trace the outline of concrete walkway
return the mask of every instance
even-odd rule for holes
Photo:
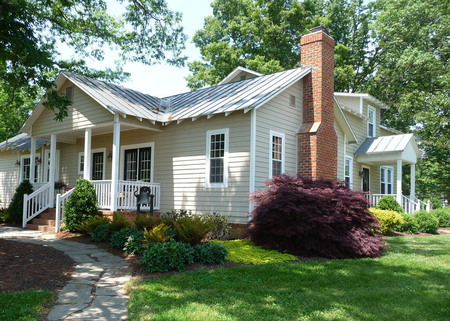
[[[61,251],[75,261],[76,266],[71,279],[59,294],[57,302],[48,315],[48,320],[127,320],[127,303],[128,297],[123,289],[124,283],[130,280],[131,274],[127,264],[120,258],[93,245],[55,239],[55,235],[5,226],[0,226],[0,238],[52,247]]]

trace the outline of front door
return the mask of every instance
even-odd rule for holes
[[[363,171],[362,184],[363,192],[369,192],[370,188],[370,172],[369,168],[363,168],[362,171]]]

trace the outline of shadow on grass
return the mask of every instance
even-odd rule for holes
[[[450,299],[449,267],[442,269],[434,269],[422,262],[416,262],[408,256],[393,264],[391,260],[376,259],[341,260],[322,262],[309,262],[282,264],[274,264],[188,273],[142,283],[133,293],[129,306],[132,319],[152,319],[143,316],[153,316],[155,320],[351,320],[449,320],[450,311],[448,303]],[[402,253],[409,248],[406,243],[394,240],[392,252]],[[445,249],[440,249],[435,251],[441,253]],[[426,249],[421,249],[427,257]],[[418,247],[427,246],[426,242]]]

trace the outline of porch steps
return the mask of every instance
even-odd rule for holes
[[[42,232],[51,233],[55,233],[55,213],[56,209],[54,208],[50,208],[45,211],[29,222],[26,226],[27,229],[36,230],[38,230]]]

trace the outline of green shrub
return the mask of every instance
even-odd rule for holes
[[[10,220],[10,218],[8,210],[4,208],[0,208],[0,223],[7,222],[11,221]]]
[[[419,226],[416,218],[414,214],[404,214],[402,215],[404,223],[401,225],[394,228],[394,230],[410,234],[415,234],[419,232]]]
[[[140,214],[142,215],[138,215],[135,221],[135,225],[137,229],[142,231],[145,229],[149,230],[162,223],[163,223],[163,219],[154,216],[148,215],[144,215]]]
[[[110,244],[112,248],[118,248],[123,249],[125,245],[125,244],[130,236],[138,234],[143,235],[142,231],[138,231],[136,227],[128,227],[116,232],[113,232],[111,236],[111,244]]]
[[[9,217],[14,223],[21,224],[23,220],[23,203],[24,193],[29,195],[33,192],[33,188],[28,180],[25,180],[17,187],[10,204],[8,208]]]
[[[164,213],[159,216],[163,219],[171,219],[175,221],[181,218],[192,215],[191,211],[181,209],[179,210],[172,210],[169,212]]]
[[[228,253],[224,246],[220,244],[208,243],[204,243],[206,244],[201,244],[197,245],[193,248],[194,262],[198,262],[204,264],[224,264],[226,257]]]
[[[437,234],[437,230],[439,226],[439,220],[429,212],[423,211],[424,210],[413,213],[417,222],[419,228],[419,232],[435,234]]]
[[[142,231],[138,231],[135,233],[130,235],[126,241],[124,245],[123,250],[128,254],[142,254],[145,248],[143,244],[144,236],[143,232]]]
[[[431,211],[430,213],[436,217],[439,221],[439,227],[449,227],[450,225],[450,207],[446,207],[442,208],[439,208]]]
[[[184,271],[187,264],[193,263],[193,252],[192,247],[188,244],[177,242],[173,239],[172,239],[167,242],[161,243],[148,244],[148,248],[143,253],[143,257],[138,261],[144,267],[146,271],[153,272],[165,272],[173,270]]]
[[[176,236],[179,241],[193,245],[200,243],[201,240],[205,238],[206,234],[212,230],[211,223],[203,221],[201,217],[197,216],[193,217],[186,217],[181,218],[177,220],[175,226],[177,234]]]
[[[404,211],[400,204],[399,204],[393,196],[388,195],[383,197],[382,197],[375,207],[378,209],[395,211],[399,213],[404,213]]]
[[[64,220],[66,228],[70,231],[73,232],[77,231],[78,226],[84,221],[92,217],[101,215],[100,214],[97,207],[97,201],[96,192],[93,184],[89,181],[82,178],[79,178],[76,183],[74,191],[67,201],[64,211]]]
[[[217,240],[227,240],[231,231],[231,227],[228,223],[228,216],[223,214],[219,214],[214,212],[212,213],[207,213],[202,215],[202,218],[205,222],[210,223],[213,228],[206,236],[205,239],[210,240],[214,239]]]
[[[98,226],[111,223],[111,220],[107,217],[99,216],[95,216],[89,218],[78,225],[77,230],[78,232],[90,235],[92,235],[94,231]]]
[[[126,228],[128,228],[132,226],[132,224],[126,219],[124,214],[120,212],[115,212],[113,215],[113,219],[110,226],[111,232],[116,232]]]
[[[429,200],[431,204],[431,208],[434,209],[439,209],[443,207],[441,202],[438,198],[434,197],[430,197],[429,199],[424,202],[427,202]]]
[[[104,225],[97,226],[92,234],[91,239],[92,241],[97,242],[109,242],[111,237],[111,235],[110,224],[102,224]]]
[[[150,243],[165,242],[170,241],[168,240],[172,239],[175,235],[176,234],[169,231],[171,230],[169,226],[164,224],[161,224],[157,226],[150,230],[144,229],[144,245],[146,245]]]
[[[404,223],[404,221],[401,214],[395,211],[377,209],[375,208],[370,208],[368,211],[378,219],[380,225],[378,229],[375,229],[375,231],[384,235],[388,234],[391,230],[399,226]]]

